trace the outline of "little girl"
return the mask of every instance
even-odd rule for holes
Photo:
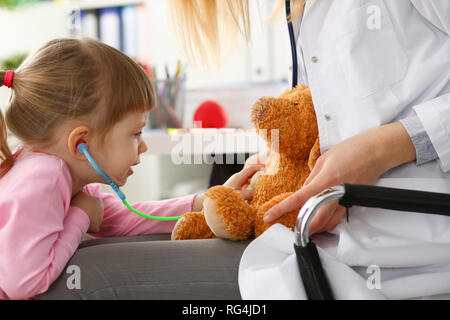
[[[131,167],[140,163],[139,156],[148,149],[141,137],[141,131],[146,125],[149,111],[155,104],[155,91],[147,74],[131,59],[119,51],[97,41],[88,39],[57,39],[49,42],[26,59],[16,71],[0,71],[0,84],[10,87],[12,92],[5,118],[0,115],[0,299],[27,299],[47,291],[52,282],[61,274],[67,262],[73,255],[86,232],[102,237],[113,236],[127,236],[158,233],[170,233],[176,221],[158,221],[145,219],[130,212],[117,197],[100,192],[101,186],[93,182],[106,183],[77,149],[79,143],[86,143],[92,156],[110,178],[119,186],[123,186],[133,172]],[[157,216],[174,216],[202,209],[203,193],[168,200],[143,202],[133,205],[137,210]],[[241,171],[232,177],[224,184],[239,190],[252,174],[260,168],[255,167]],[[7,127],[21,141],[21,145],[13,155],[7,143]],[[245,198],[250,198],[251,194],[243,192]]]

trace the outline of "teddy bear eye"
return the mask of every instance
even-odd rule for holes
[[[298,103],[294,103],[294,106],[298,106]]]

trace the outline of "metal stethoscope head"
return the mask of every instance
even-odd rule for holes
[[[312,219],[317,212],[321,207],[327,203],[332,201],[341,199],[345,194],[345,190],[344,186],[340,185],[341,186],[335,186],[324,190],[315,196],[310,198],[303,206],[299,212],[296,223],[295,228],[295,244],[299,246],[306,247],[309,242],[309,226]]]

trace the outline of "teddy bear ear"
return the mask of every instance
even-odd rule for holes
[[[251,120],[255,127],[264,119],[266,111],[270,105],[271,101],[272,100],[268,97],[262,97],[254,103],[254,104],[251,111]]]

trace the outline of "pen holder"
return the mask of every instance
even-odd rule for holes
[[[185,90],[186,76],[177,78],[157,79],[152,79],[157,93],[156,104],[149,114],[149,127],[153,129],[162,128],[181,128],[183,125],[183,121],[185,105]]]

